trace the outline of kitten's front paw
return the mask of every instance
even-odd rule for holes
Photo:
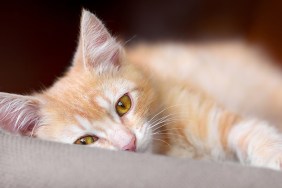
[[[282,170],[282,135],[278,133],[278,131],[272,127],[267,124],[269,123],[255,120],[247,120],[241,122],[233,128],[230,134],[229,141],[231,143],[231,147],[235,149],[239,161],[243,164],[274,169],[277,170]]]
[[[272,146],[268,146],[270,147],[265,150],[259,150],[257,154],[253,154],[249,161],[252,166],[264,167],[273,169],[278,170],[282,170],[282,148],[276,149],[278,148],[272,148]]]

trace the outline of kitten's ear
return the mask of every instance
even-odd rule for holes
[[[30,96],[14,95],[16,94],[1,93],[0,91],[0,128],[12,133],[31,136],[32,134],[39,122],[39,106],[40,102],[34,97]]]
[[[120,66],[120,62],[122,53],[122,48],[120,44],[112,37],[103,24],[96,16],[88,11],[84,10],[83,9],[81,21],[80,42],[79,47],[81,51],[82,55],[82,61],[84,65],[87,69],[93,69],[98,73],[109,70],[107,69],[117,68]]]

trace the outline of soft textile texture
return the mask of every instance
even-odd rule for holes
[[[207,162],[171,158],[146,154],[138,154],[126,152],[113,152],[79,146],[56,143],[10,135],[0,132],[0,188],[13,187],[17,188],[32,187],[40,188],[47,187],[58,187],[62,188],[81,187],[121,187],[125,188],[140,187],[195,187],[199,188],[214,187],[255,187],[259,188],[282,187],[282,173],[270,170],[244,167],[233,164],[219,164]]]

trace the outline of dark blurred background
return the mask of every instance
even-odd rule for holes
[[[0,91],[22,93],[28,93],[51,85],[56,77],[60,76],[70,63],[76,47],[80,16],[82,7],[90,10],[102,19],[111,32],[124,41],[132,39],[131,43],[140,40],[145,40],[149,41],[174,39],[179,40],[197,40],[219,38],[229,38],[241,36],[251,42],[261,44],[267,48],[274,58],[282,61],[282,0],[202,0],[138,1],[126,0],[120,1],[94,0],[92,1],[44,1],[32,2],[26,1],[5,3],[1,2],[0,7],[0,21],[1,25],[0,34]]]

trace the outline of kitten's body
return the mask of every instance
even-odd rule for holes
[[[163,143],[161,148],[157,143],[156,151],[167,155],[180,156],[191,156],[195,158],[206,158],[220,160],[236,158],[233,152],[228,151],[228,145],[231,141],[230,136],[231,129],[238,124],[244,124],[238,131],[238,134],[244,134],[244,128],[250,124],[256,124],[262,132],[257,134],[264,143],[270,141],[267,134],[263,135],[263,128],[268,123],[257,120],[260,119],[275,124],[278,129],[281,129],[282,122],[280,113],[282,97],[281,98],[282,81],[281,72],[271,64],[268,64],[272,61],[264,55],[263,51],[248,45],[239,39],[234,41],[208,42],[188,45],[180,44],[163,44],[157,45],[147,44],[142,44],[128,51],[128,57],[136,64],[154,76],[161,88],[162,101],[168,101],[166,107],[181,103],[181,105],[168,109],[165,115],[179,113],[177,117],[181,120],[163,127],[169,131],[161,130],[161,134],[165,132],[165,137],[162,138],[168,143],[173,143],[173,147]],[[256,129],[254,125],[250,129]],[[181,135],[179,138],[174,135]],[[188,145],[192,146],[187,149]]]
[[[254,117],[266,120],[275,125],[282,130],[282,118],[281,114],[282,104],[282,75],[280,69],[274,66],[273,60],[269,59],[264,52],[256,47],[247,44],[241,40],[230,40],[228,41],[206,42],[199,43],[181,44],[170,43],[162,44],[143,44],[129,49],[128,57],[136,64],[144,68],[148,71],[153,72],[155,77],[165,81],[170,80],[195,86],[209,95],[219,104],[221,104],[229,110],[238,114],[250,117]]]
[[[124,55],[122,48],[109,34],[100,21],[90,13],[84,10],[82,18],[80,40],[73,64],[69,71],[50,88],[32,96],[22,96],[0,93],[0,123],[4,129],[9,131],[37,137],[42,139],[51,140],[67,143],[79,143],[79,138],[88,135],[96,137],[89,146],[106,148],[116,150],[146,151],[150,147],[152,152],[175,156],[199,158],[207,158],[215,160],[238,159],[241,163],[280,169],[282,162],[282,136],[264,122],[256,120],[249,120],[227,110],[223,106],[240,113],[246,97],[236,97],[228,82],[222,82],[226,75],[218,76],[204,68],[210,66],[210,70],[223,70],[218,61],[226,59],[221,50],[215,54],[222,54],[219,58],[210,58],[204,54],[202,57],[204,61],[195,60],[193,64],[189,63],[197,53],[183,47],[179,48],[185,51],[180,54],[174,53],[168,57],[164,56],[165,48],[157,48],[164,50],[160,53],[150,50],[154,54],[144,56],[139,49],[128,52],[128,56]],[[262,75],[270,80],[261,85],[270,89],[265,93],[272,92],[276,86],[280,86],[281,78],[272,75],[272,69],[268,74],[252,68],[248,69]],[[263,116],[267,114],[255,107],[256,101],[240,115],[247,115],[253,111],[253,115]],[[121,114],[118,110],[117,106],[125,95],[130,102],[130,108]],[[170,69],[161,70],[167,62],[173,62],[176,67],[181,67],[180,72]],[[162,62],[161,66],[146,68],[144,64],[155,66],[158,61]],[[260,109],[267,107],[268,102],[262,102]],[[280,104],[273,103],[276,109],[280,109]],[[187,62],[181,66],[177,66],[178,62]],[[253,84],[261,82],[251,78]],[[277,81],[271,86],[267,86],[273,80]],[[234,73],[228,76],[240,78]],[[229,75],[231,69],[223,71]],[[182,72],[185,66],[183,77],[178,74]],[[235,102],[233,102],[231,95],[235,96]],[[235,84],[235,90],[241,85]],[[237,64],[233,62],[226,67]],[[208,79],[213,79],[209,84]],[[243,93],[249,93],[246,89]],[[264,98],[270,97],[266,94]]]

